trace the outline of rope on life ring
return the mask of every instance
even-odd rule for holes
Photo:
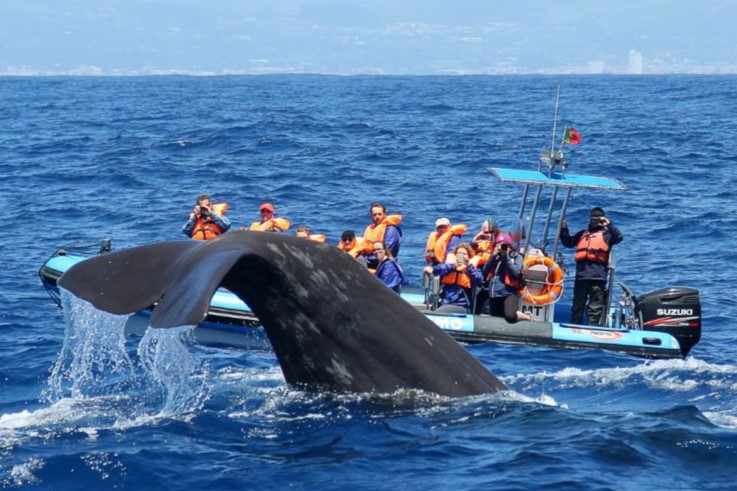
[[[546,281],[543,290],[537,295],[532,294],[526,286],[519,290],[519,298],[523,301],[537,305],[544,305],[557,302],[562,294],[564,273],[562,269],[552,258],[541,256],[532,256],[524,259],[523,275],[529,267],[540,264],[544,265],[547,270]]]

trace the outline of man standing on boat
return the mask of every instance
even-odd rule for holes
[[[600,325],[604,312],[606,293],[607,270],[611,247],[623,241],[623,236],[617,227],[606,217],[603,209],[599,207],[593,207],[590,213],[590,220],[588,228],[571,236],[566,221],[562,220],[560,239],[563,246],[570,248],[575,247],[576,274],[571,315],[571,322],[575,324],[582,324],[584,309],[587,313],[589,324],[594,325]]]
[[[371,218],[373,223],[366,227],[363,238],[372,243],[377,242],[383,242],[390,252],[392,257],[396,259],[399,253],[401,242],[402,232],[399,226],[404,218],[400,215],[387,215],[385,204],[378,202],[373,202],[370,207]],[[373,255],[368,255],[367,260],[369,268],[376,268],[378,265],[378,259]]]
[[[192,239],[199,240],[211,240],[226,232],[232,226],[229,220],[224,214],[229,206],[225,203],[212,205],[210,196],[202,194],[196,200],[196,204],[189,216],[188,220],[182,228],[182,232]]]

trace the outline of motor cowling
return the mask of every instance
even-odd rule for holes
[[[693,346],[699,342],[701,335],[701,304],[698,290],[685,287],[669,287],[645,293],[635,299],[635,313],[639,319],[642,330],[647,330],[664,332],[673,335],[679,342],[682,356],[686,356]]]

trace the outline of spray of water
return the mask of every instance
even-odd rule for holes
[[[52,368],[46,397],[52,404],[66,398],[77,399],[114,399],[123,419],[128,420],[150,416],[169,417],[193,412],[200,408],[208,398],[211,390],[208,380],[209,368],[190,351],[187,333],[191,331],[191,326],[172,329],[148,329],[142,338],[126,334],[126,324],[130,316],[118,316],[99,311],[90,304],[75,297],[63,289],[61,295],[66,321],[65,339],[58,358]]]

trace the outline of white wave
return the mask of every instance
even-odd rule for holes
[[[737,415],[725,412],[719,411],[706,411],[702,413],[708,420],[717,426],[727,429],[733,430],[737,430]]]
[[[504,377],[504,381],[511,386],[538,385],[551,381],[557,382],[559,388],[612,387],[621,387],[636,383],[645,383],[649,388],[677,392],[691,392],[698,388],[707,387],[717,390],[737,390],[737,366],[715,364],[692,358],[682,360],[661,360],[651,361],[631,367],[581,369],[574,367],[567,367],[555,372],[541,372],[533,374],[523,374]]]

